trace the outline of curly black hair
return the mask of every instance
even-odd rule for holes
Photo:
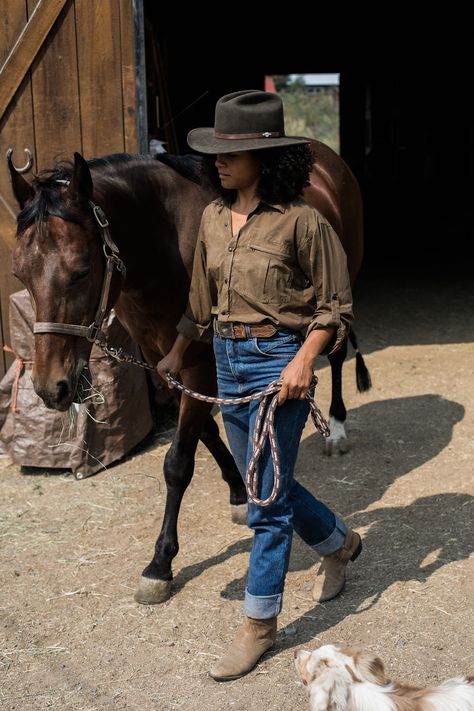
[[[287,204],[300,197],[304,189],[309,183],[309,175],[314,163],[314,156],[308,143],[298,145],[251,151],[262,164],[262,173],[258,188],[258,194],[261,199],[270,203]],[[233,203],[236,197],[236,190],[230,190],[222,187],[215,164],[216,155],[206,155],[203,160],[202,169],[203,179],[210,183],[212,187],[226,202]]]

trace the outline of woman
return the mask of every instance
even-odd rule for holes
[[[189,146],[213,157],[214,175],[221,196],[205,208],[197,241],[188,306],[178,325],[178,335],[170,353],[156,365],[160,375],[180,372],[184,353],[192,339],[214,341],[219,397],[234,398],[258,392],[277,379],[282,380],[275,420],[281,463],[281,485],[278,499],[266,507],[248,504],[248,525],[254,532],[244,604],[245,619],[235,639],[210,673],[215,680],[230,680],[248,673],[276,638],[276,618],[281,609],[284,584],[288,567],[293,529],[324,559],[312,595],[320,601],[330,599],[342,590],[347,562],[356,558],[361,549],[361,539],[292,477],[300,439],[309,409],[306,397],[313,375],[313,363],[318,354],[333,352],[342,344],[352,317],[351,294],[344,250],[328,222],[300,198],[314,160],[305,139],[285,136],[282,100],[275,94],[253,90],[232,93],[221,98],[216,104],[215,127],[193,129],[188,136]],[[243,478],[251,455],[253,433],[259,402],[220,407],[232,453]],[[260,499],[268,497],[273,487],[273,468],[269,445],[260,463]]]

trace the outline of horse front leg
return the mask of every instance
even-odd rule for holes
[[[134,597],[137,602],[144,604],[158,604],[168,600],[171,594],[172,576],[172,561],[179,551],[177,524],[181,502],[185,492],[193,476],[195,453],[200,434],[209,416],[211,405],[182,396],[181,401],[177,429],[171,445],[166,454],[163,469],[167,492],[165,508],[161,531],[155,545],[155,552],[152,560],[142,573],[138,589]]]
[[[347,413],[342,396],[342,367],[347,354],[347,338],[340,348],[334,353],[328,356],[331,367],[332,385],[332,395],[330,408],[329,412],[330,416],[330,428],[331,434],[325,441],[324,450],[326,455],[330,456],[334,453],[345,454],[349,449],[349,444],[345,430],[344,424],[346,420]]]
[[[246,489],[241,475],[230,452],[220,437],[219,429],[213,417],[209,416],[202,432],[200,438],[203,443],[212,455],[221,470],[222,477],[229,487],[229,496],[231,511],[231,519],[233,523],[243,524],[247,524],[247,496]]]

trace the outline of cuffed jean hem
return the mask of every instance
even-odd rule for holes
[[[347,525],[335,515],[335,528],[329,537],[323,541],[311,546],[319,555],[326,556],[330,555],[338,550],[344,543],[347,530]]]
[[[282,607],[283,593],[265,596],[256,596],[249,593],[247,589],[245,590],[244,607],[244,612],[246,616],[256,619],[269,619],[278,615]]]

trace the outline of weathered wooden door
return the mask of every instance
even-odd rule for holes
[[[31,154],[31,167],[25,177],[51,166],[57,158],[71,159],[74,151],[80,151],[86,158],[121,151],[135,152],[140,148],[138,110],[144,111],[137,98],[137,58],[141,51],[137,20],[137,9],[141,4],[139,0],[8,0],[1,0],[0,25],[0,344],[9,342],[8,315],[9,295],[23,286],[12,277],[10,269],[10,252],[14,241],[17,206],[11,191],[5,156],[8,149],[13,149],[13,159],[16,167],[23,167]],[[0,378],[9,361],[0,355]]]

